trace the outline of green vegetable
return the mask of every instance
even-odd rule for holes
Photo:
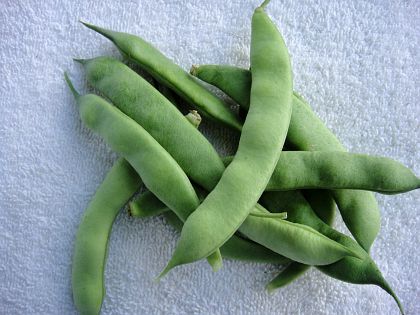
[[[358,252],[363,259],[351,257],[346,257],[333,264],[325,266],[319,266],[318,269],[330,276],[346,282],[360,284],[373,284],[379,286],[393,297],[403,314],[402,306],[398,298],[384,278],[376,265],[369,255],[359,244],[349,237],[333,229],[318,218],[304,198],[298,191],[288,191],[286,192],[268,192],[263,195],[263,203],[271,210],[275,212],[283,210],[285,206],[289,206],[288,216],[288,220],[297,223],[304,224],[313,228],[330,238],[335,240],[341,244]]]
[[[303,192],[307,201],[318,217],[322,219],[326,224],[331,225],[333,221],[335,212],[335,204],[328,190],[309,190]],[[308,269],[309,271],[310,266],[296,262],[292,262],[284,269],[272,280],[268,283],[266,287],[269,292],[272,292],[291,283],[295,280],[302,276]],[[289,209],[295,205],[293,203],[287,205]],[[295,211],[299,211],[299,209],[295,209]]]
[[[264,247],[259,244],[235,235],[233,235],[224,245],[220,247],[220,252],[224,258],[228,258],[245,261],[253,262],[266,263],[285,264],[290,262],[290,259],[276,253]],[[170,212],[167,207],[164,215],[168,222],[175,228],[179,231],[181,231],[183,224],[183,222],[177,218],[173,212]],[[152,210],[148,214],[152,215]],[[146,206],[146,202],[144,205]]]
[[[308,226],[262,216],[249,215],[239,229],[239,231],[250,239],[259,243],[265,247],[270,249],[274,252],[281,254],[291,259],[316,265],[324,264],[328,264],[328,261],[336,261],[347,255],[357,255],[343,246],[339,245],[323,235]],[[149,193],[144,193],[150,195],[145,198],[139,198],[137,201],[142,209],[159,209],[156,205],[159,201],[152,201],[153,195]],[[151,210],[149,214],[158,213]],[[225,244],[233,238],[237,236],[232,236]],[[244,255],[242,252],[238,254]]]
[[[111,40],[118,48],[122,54],[145,70],[157,80],[170,88],[198,109],[202,115],[217,122],[221,122],[234,129],[240,131],[242,126],[226,104],[197,82],[195,78],[181,68],[166,57],[157,49],[143,39],[133,35],[109,30],[88,23],[82,22],[87,27],[101,34]]]
[[[224,244],[235,232],[244,221],[252,208],[258,201],[269,179],[278,160],[281,151],[278,147],[283,145],[289,124],[291,111],[292,80],[290,63],[287,49],[281,36],[276,27],[264,12],[265,3],[255,10],[252,20],[251,47],[251,59],[252,77],[250,109],[242,130],[238,149],[233,160],[226,169],[217,185],[185,223],[177,246],[171,259],[161,275],[163,275],[176,266],[196,261],[205,257],[216,248]]]
[[[266,191],[279,191],[305,189],[341,189],[368,190],[388,194],[393,194],[406,192],[420,187],[420,179],[409,169],[400,163],[389,158],[343,152],[316,151],[312,152],[306,151],[284,151],[281,155],[274,171],[266,187]],[[232,156],[224,159],[226,165],[232,160]]]
[[[133,169],[125,160],[120,158],[111,169],[91,200],[84,214],[78,229],[75,241],[72,268],[72,285],[73,299],[76,307],[81,314],[99,314],[105,293],[104,278],[104,271],[107,253],[108,241],[112,225],[119,211],[140,186],[142,182]]]

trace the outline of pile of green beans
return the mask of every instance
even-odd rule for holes
[[[78,229],[74,250],[72,270],[72,289],[75,306],[81,314],[99,314],[105,293],[104,276],[108,242],[113,222],[120,209],[128,204],[128,214],[135,218],[163,215],[169,224],[180,232],[180,238],[171,258],[158,279],[177,266],[206,258],[214,271],[221,269],[223,258],[288,266],[266,286],[271,291],[290,284],[313,265],[328,276],[350,283],[378,285],[393,297],[403,313],[400,301],[368,253],[379,230],[379,210],[372,192],[387,194],[405,193],[420,187],[420,179],[403,165],[388,158],[349,153],[311,110],[308,104],[293,90],[291,64],[286,44],[277,28],[265,12],[267,0],[254,11],[251,25],[250,70],[218,65],[193,66],[189,74],[148,42],[134,35],[109,30],[87,23],[82,23],[112,41],[126,59],[137,65],[154,79],[144,78],[117,59],[104,56],[91,59],[76,59],[84,68],[88,82],[108,100],[94,94],[79,95],[66,73],[65,79],[77,103],[81,119],[86,126],[101,137],[120,156],[89,203]],[[224,125],[241,134],[235,155],[222,158],[199,130],[201,115],[207,119]],[[223,101],[200,83],[199,79],[222,90],[241,107],[238,115]],[[354,239],[332,228],[336,205]],[[182,102],[195,108],[185,115],[181,113]],[[140,195],[129,201],[140,190]]]

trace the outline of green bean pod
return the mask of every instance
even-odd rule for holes
[[[287,49],[281,36],[276,27],[264,12],[264,5],[255,10],[252,20],[251,45],[251,59],[252,77],[250,109],[243,127],[237,151],[233,160],[226,169],[217,185],[185,223],[179,241],[172,257],[162,275],[178,265],[194,262],[206,256],[229,239],[244,221],[252,208],[258,201],[272,173],[277,162],[281,151],[278,146],[283,146],[289,124],[291,112],[292,78],[290,62]]]
[[[284,151],[281,155],[274,171],[266,187],[266,191],[279,191],[305,189],[323,189],[336,190],[340,189],[367,190],[387,194],[394,194],[406,192],[420,188],[420,179],[409,169],[400,163],[389,158],[344,152],[312,151]],[[225,164],[229,163],[233,157],[229,157],[224,159]]]
[[[263,195],[262,199],[264,204],[271,210],[275,212],[283,210],[285,206],[289,206],[288,219],[293,222],[307,225],[345,246],[358,252],[363,259],[351,257],[346,257],[332,264],[324,266],[318,266],[317,268],[327,275],[346,282],[358,284],[373,284],[379,286],[393,297],[402,313],[404,313],[402,306],[398,298],[384,278],[376,265],[369,255],[359,244],[349,237],[335,230],[320,220],[313,211],[303,196],[297,191],[289,191],[285,192],[268,192]]]
[[[227,242],[220,247],[220,251],[223,257],[243,261],[263,263],[286,264],[291,260],[264,247],[259,244],[235,235],[233,235]],[[176,230],[180,232],[182,230],[183,222],[177,218],[173,212],[170,212],[167,207],[164,215],[167,220]]]
[[[312,209],[320,219],[330,226],[334,220],[335,208],[335,204],[328,190],[308,190],[302,192]],[[270,293],[278,289],[288,285],[300,277],[308,270],[311,266],[296,262],[292,262],[274,278],[266,285],[266,288]],[[287,208],[293,207],[295,204],[289,204]],[[295,209],[295,211],[299,211],[299,209]]]
[[[146,187],[156,195],[161,201],[175,212],[180,219],[185,221],[190,214],[199,206],[199,199],[186,174],[167,151],[145,130],[131,118],[97,95],[90,94],[82,96],[75,95],[78,105],[81,118],[85,125],[102,137],[112,149],[123,157],[130,163],[140,176]],[[217,249],[205,257],[215,255],[208,259],[214,270],[218,270],[222,265],[220,257],[213,261],[214,257],[220,255]]]
[[[294,223],[276,219],[266,216],[263,210],[259,210],[262,216],[249,215],[238,230],[252,240],[257,242],[261,245],[254,245],[255,248],[263,246],[277,253],[298,261],[316,265],[323,264],[328,264],[328,262],[338,260],[346,255],[357,255],[343,246],[339,245],[313,229],[304,225]],[[147,209],[151,216],[155,209],[159,209],[163,207],[157,207],[158,200],[152,201],[153,195],[147,192],[148,197],[143,198],[139,198],[136,202],[140,208]],[[223,245],[230,244],[224,249],[229,248],[230,258],[232,255],[234,245],[239,243],[236,236],[234,235]],[[238,257],[248,257],[249,254],[242,253],[240,248],[235,252]],[[246,249],[245,244],[241,243],[241,248]],[[160,210],[154,213],[159,214]],[[262,252],[260,248],[257,252]]]
[[[380,229],[380,215],[377,202],[372,193],[363,191],[345,190],[334,190],[333,195],[341,215],[346,225],[359,244],[368,252]],[[292,113],[287,136],[286,144],[297,150],[308,151],[345,151],[345,149],[335,136],[324,124],[298,94],[294,91],[292,101]],[[250,98],[249,93],[252,82],[250,71],[235,67],[214,65],[208,66],[203,65],[193,69],[192,73],[205,81],[218,87],[234,100],[246,111],[249,106]],[[244,83],[242,90],[237,86]]]
[[[104,274],[109,237],[113,223],[121,208],[125,205],[128,200],[139,188],[141,184],[141,180],[129,163],[120,158],[113,166],[91,200],[84,214],[78,229],[75,242],[72,266],[72,284],[73,300],[78,311],[82,314],[99,314],[105,293]]]
[[[88,23],[81,22],[87,27],[101,34],[113,42],[124,56],[144,69],[158,81],[169,87],[178,94],[189,102],[191,105],[196,106],[202,115],[215,121],[220,122],[236,130],[240,131],[242,127],[235,115],[230,111],[229,106],[205,88],[192,76],[170,60],[151,44],[139,37],[130,34],[108,30]]]
[[[291,222],[284,220],[279,224],[275,220],[265,219],[255,222],[255,216],[248,216],[241,226],[239,231],[252,240],[258,242],[262,245],[295,261],[310,265],[328,265],[332,261],[337,261],[347,255],[359,257],[354,251],[349,251],[347,247],[343,246],[339,246],[335,243],[331,243],[331,239],[318,232],[312,228],[306,225]],[[263,239],[260,238],[263,234]]]

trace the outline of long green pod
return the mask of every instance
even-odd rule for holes
[[[329,191],[325,190],[308,190],[302,192],[312,209],[321,220],[323,220],[326,224],[331,225],[334,219],[335,209],[335,203]],[[311,266],[296,262],[292,262],[265,286],[270,293],[278,289],[288,285],[306,273],[306,271],[310,269]],[[292,207],[296,204],[288,204],[288,208]],[[299,211],[299,209],[295,209],[295,211]]]
[[[344,246],[339,246],[329,238],[318,232],[307,225],[295,223],[284,220],[279,224],[275,220],[265,219],[255,222],[256,218],[253,216],[248,216],[239,229],[240,232],[245,234],[248,238],[259,243],[275,252],[280,253],[295,261],[310,265],[326,265],[331,264],[331,261],[338,261],[344,256],[350,255],[358,257],[358,254]],[[262,239],[261,235],[265,236]]]
[[[220,251],[223,257],[237,260],[262,263],[287,264],[291,260],[264,247],[259,244],[235,235],[233,235],[224,245],[220,247]],[[168,222],[178,231],[182,231],[183,222],[179,220],[177,216],[167,208],[168,211],[164,212],[164,215]]]
[[[358,252],[363,259],[351,257],[346,257],[333,264],[324,266],[317,266],[318,269],[332,277],[346,282],[358,284],[372,284],[380,287],[392,296],[398,305],[399,309],[403,314],[403,308],[398,298],[382,275],[379,269],[369,255],[359,244],[349,237],[333,229],[318,218],[299,191],[289,191],[285,192],[268,192],[263,195],[262,199],[264,204],[272,211],[282,211],[285,206],[289,206],[288,219],[293,222],[307,225],[341,244]]]
[[[241,133],[238,149],[233,160],[226,169],[217,185],[185,223],[179,241],[172,257],[162,275],[179,265],[193,262],[205,257],[229,239],[244,221],[252,208],[258,201],[271,175],[278,160],[288,129],[291,112],[292,78],[290,62],[286,46],[280,34],[261,6],[255,10],[252,19],[251,44],[251,57],[252,79],[250,108]]]
[[[358,254],[335,242],[320,233],[309,227],[304,225],[271,218],[266,216],[263,210],[257,210],[261,212],[261,216],[249,215],[240,227],[239,231],[250,239],[271,250],[288,258],[308,264],[318,265],[327,264],[338,260],[347,255],[357,256]],[[147,211],[150,215],[162,213],[159,211],[155,211],[152,209],[159,209],[165,206],[157,207],[156,205],[160,200],[151,201],[155,197],[149,192],[145,192],[148,196],[144,198],[139,198],[136,202],[139,207],[143,209],[150,209],[142,211],[140,217]],[[228,247],[231,248],[236,241],[230,241],[237,236],[233,235],[225,244],[229,243]],[[238,252],[237,255],[245,255]]]
[[[74,245],[74,250],[72,264],[72,284],[73,300],[78,311],[82,314],[99,314],[105,293],[104,274],[109,237],[113,223],[120,210],[134,193],[138,190],[141,184],[141,180],[129,163],[120,158],[113,166],[96,192],[89,204],[85,212],[79,225]]]
[[[191,105],[196,106],[201,114],[217,122],[221,122],[234,129],[240,131],[242,127],[239,121],[229,108],[228,105],[205,88],[193,77],[187,72],[173,62],[152,45],[138,36],[120,32],[105,29],[88,23],[81,22],[87,27],[101,34],[113,42],[124,56],[144,69],[158,81],[168,86],[179,95],[187,100]]]
[[[420,179],[409,169],[400,163],[389,158],[344,152],[312,151],[284,151],[281,155],[274,171],[266,187],[266,191],[279,191],[302,189],[323,189],[336,190],[340,189],[367,190],[387,194],[394,194],[406,192],[420,188]],[[226,166],[234,157],[228,157],[223,159]]]
[[[118,153],[130,163],[140,176],[146,187],[151,191],[166,205],[175,212],[180,219],[185,220],[200,204],[199,199],[192,185],[187,176],[170,154],[144,129],[132,119],[117,108],[93,93],[76,97],[81,118],[85,125],[101,136],[114,151]],[[208,259],[214,270],[218,270],[222,264],[221,259],[212,260],[221,254],[216,250],[205,257],[215,255]]]
[[[345,190],[334,190],[333,195],[345,224],[358,242],[365,250],[369,250],[379,231],[380,225],[380,215],[377,202],[372,193],[363,191]],[[286,143],[297,150],[308,151],[345,151],[344,147],[335,136],[325,125],[300,96],[294,91],[292,101],[292,113]],[[249,93],[252,82],[251,73],[250,71],[230,66],[205,65],[203,66],[195,67],[194,74],[205,81],[218,87],[234,100],[245,110],[249,107]],[[238,84],[244,84],[242,89],[238,88]]]

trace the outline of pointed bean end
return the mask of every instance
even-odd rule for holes
[[[73,58],[74,61],[83,65],[86,65],[89,60],[89,59]]]
[[[395,302],[396,302],[401,314],[404,315],[405,313],[404,309],[402,305],[402,304],[397,296],[386,281],[384,281],[384,283],[379,286],[387,292],[387,293],[391,295]]]
[[[113,41],[113,36],[112,36],[115,32],[98,26],[79,20],[80,24],[81,23],[88,28],[96,32]]]
[[[79,22],[85,26],[86,27],[95,31],[99,32],[102,29],[100,28],[99,27],[87,22],[86,22],[81,19],[79,19]]]
[[[80,97],[80,95],[75,88],[69,77],[67,72],[65,70],[64,75],[65,80],[71,91],[76,100]]]
[[[271,0],[266,0],[256,9],[265,9],[265,8],[269,3]]]
[[[158,283],[165,275],[166,277],[166,275],[174,266],[171,265],[171,262],[168,263],[168,264],[162,272],[156,277],[154,281]]]
[[[87,27],[90,27],[92,25],[90,23],[86,22],[81,19],[80,19],[77,21]]]
[[[222,268],[223,264],[222,260],[218,260],[217,263],[214,263],[211,265],[212,269],[213,272],[217,272]]]
[[[276,289],[276,288],[271,282],[267,284],[265,288],[270,295],[271,293],[271,295],[275,293]]]

